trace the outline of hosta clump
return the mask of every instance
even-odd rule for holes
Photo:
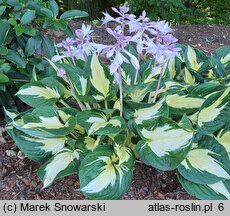
[[[162,170],[177,170],[179,180],[187,191],[201,199],[230,199],[230,165],[229,161],[230,131],[229,119],[230,115],[230,90],[228,70],[230,49],[228,47],[217,50],[215,54],[210,56],[190,46],[176,45],[176,40],[171,33],[171,29],[165,21],[151,22],[146,16],[145,12],[138,18],[128,12],[128,7],[121,7],[113,10],[120,15],[116,19],[105,13],[105,24],[111,21],[118,23],[116,29],[107,29],[108,33],[116,38],[115,45],[96,44],[91,37],[92,31],[90,27],[83,25],[82,29],[76,30],[74,38],[68,38],[57,46],[60,52],[49,61],[56,72],[57,76],[34,81],[21,87],[17,94],[20,99],[33,108],[19,114],[12,110],[5,110],[8,122],[7,131],[27,157],[42,164],[37,173],[44,183],[44,188],[50,186],[55,179],[78,172],[80,180],[80,190],[88,197],[92,199],[118,199],[127,191],[132,180],[135,158],[139,158],[146,164]],[[124,29],[128,29],[130,34],[126,35]]]

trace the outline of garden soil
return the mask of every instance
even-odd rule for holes
[[[34,199],[38,200],[49,199],[87,199],[79,192],[74,191],[79,188],[79,181],[77,175],[74,175],[60,179],[55,181],[53,185],[46,189],[41,191],[42,183],[35,173],[38,168],[37,164],[24,157],[10,137],[4,131],[4,122],[3,114],[0,112],[0,199],[12,200],[13,199]],[[121,199],[127,199],[142,200],[147,199],[164,200],[170,199],[179,200],[196,199],[187,194],[178,181],[174,171],[166,172],[159,171],[143,164],[137,160],[133,181],[128,191]],[[230,45],[230,26],[188,25],[179,25],[177,26],[173,26],[175,36],[177,37],[180,43],[188,44],[201,49],[208,53],[212,53],[215,49],[225,45]],[[94,35],[95,41],[102,43],[111,43],[111,39],[107,35],[102,27],[94,27],[95,31]],[[47,32],[57,41],[64,37],[61,33]],[[75,28],[79,28],[82,22],[74,22],[70,24]]]

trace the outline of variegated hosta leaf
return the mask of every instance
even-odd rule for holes
[[[185,66],[184,71],[184,79],[185,83],[191,84],[191,85],[195,84],[196,80],[195,75],[194,76],[193,72],[189,71]]]
[[[194,145],[192,150],[188,153],[186,159],[178,166],[178,170],[182,176],[191,181],[195,183],[202,184],[212,184],[226,179],[230,180],[230,161],[228,157],[227,153],[224,147],[219,144],[214,138],[206,136],[201,139],[198,144]]]
[[[43,181],[43,188],[45,188],[51,185],[55,179],[67,176],[72,174],[78,171],[81,157],[82,159],[83,151],[80,149],[71,150],[69,149],[63,149],[63,150],[59,152],[49,160],[41,166],[37,172],[38,177]]]
[[[64,148],[67,138],[65,137],[46,138],[42,137],[38,137],[32,136],[21,131],[15,128],[13,130],[13,138],[20,150],[30,159],[39,162],[43,161],[48,157],[54,154],[55,154]]]
[[[150,82],[150,83],[135,85],[130,85],[132,86],[126,85],[124,85],[123,88],[123,92],[126,98],[127,98],[137,103],[141,102],[145,98],[148,93],[152,91],[152,89],[156,89],[157,83],[158,82]]]
[[[164,93],[166,92],[168,94],[174,94],[178,92],[186,90],[189,85],[188,85],[184,83],[182,84],[178,82],[172,81],[168,81],[164,83],[164,87],[160,89],[159,93]]]
[[[191,70],[195,72],[198,71],[198,72],[202,71],[205,66],[206,69],[206,64],[205,62],[207,59],[206,55],[200,50],[197,49],[190,46],[187,46],[187,47],[184,54],[184,58],[186,65],[187,66],[189,70]]]
[[[88,136],[84,136],[86,137],[79,137],[76,142],[77,147],[79,143],[80,144],[83,144],[85,149],[89,151],[93,151],[100,145],[102,138],[102,136],[97,136],[97,138],[96,139],[92,137]]]
[[[193,113],[199,110],[201,106],[204,102],[205,101],[202,97],[201,99],[198,95],[197,97],[186,95],[173,94],[171,95],[167,95],[166,98],[166,103],[169,107],[169,110],[172,114],[177,115],[183,115],[184,113],[189,114]]]
[[[124,147],[119,147],[114,151],[112,146],[105,145],[97,148],[91,153],[88,154],[83,160],[80,166],[79,174],[81,191],[83,192],[85,196],[89,197],[90,199],[107,200],[117,199],[121,197],[128,189],[130,185],[132,179],[134,163],[134,158],[130,148]]]
[[[191,95],[195,95],[206,98],[212,94],[215,93],[220,90],[223,90],[225,87],[218,82],[208,82],[204,83],[200,83],[196,85],[192,86],[189,87],[188,90],[189,91]]]
[[[64,97],[64,92],[62,87],[58,81],[51,77],[49,77],[41,80],[23,85],[17,93],[16,95],[25,103],[32,107],[37,107],[47,105],[52,105],[59,101],[60,99]]]
[[[164,118],[160,118],[154,126],[147,128],[140,128],[139,133],[142,139],[142,140],[138,142],[137,146],[137,150],[141,159],[147,164],[159,169],[164,170],[171,170],[175,169],[186,156],[186,155],[190,149],[193,136],[192,132],[184,129],[177,125],[174,121]]]
[[[95,99],[100,101],[101,100],[107,99],[108,100],[113,98],[116,94],[117,88],[113,83],[113,81],[112,81],[108,71],[105,70],[105,68],[103,68],[96,54],[94,54],[92,58],[91,65],[91,75],[90,80],[92,85],[96,91],[92,93],[94,98]]]
[[[118,116],[113,117],[110,119],[108,119],[104,113],[100,111],[91,110],[87,110],[85,111],[79,112],[77,115],[77,121],[83,128],[87,130],[88,135],[105,135],[116,134],[120,132],[124,127],[125,121],[124,123],[124,119]]]
[[[200,111],[198,115],[198,129],[201,133],[205,134],[209,134],[217,131],[218,130],[227,123],[229,122],[230,116],[230,87],[229,87],[224,91],[220,91],[208,97],[205,102],[201,107]]]
[[[215,58],[219,59],[222,64],[224,65],[227,70],[229,70],[230,68],[230,46],[226,46],[219,48],[215,51],[214,56]]]
[[[224,146],[228,154],[228,155],[230,159],[230,127],[226,128],[220,131],[217,137],[216,138],[216,139],[220,144]]]
[[[213,184],[197,184],[190,181],[189,181],[182,176],[178,173],[178,178],[180,182],[186,191],[193,196],[197,197],[198,199],[209,200],[229,200],[230,198],[230,182],[229,180],[223,181],[219,181]]]
[[[92,99],[91,98],[89,95],[90,88],[89,75],[82,69],[76,66],[69,64],[62,64],[61,67],[63,67],[67,73],[68,76],[70,81],[71,82],[76,94],[81,101],[85,101],[88,102]]]
[[[138,125],[142,125],[148,123],[150,123],[157,118],[161,116],[163,116],[167,117],[168,115],[168,108],[167,104],[166,104],[164,99],[161,99],[160,101],[146,108],[136,109],[135,110],[133,113],[133,121]]]
[[[59,109],[58,108],[57,112],[60,119],[62,123],[66,124],[69,120],[71,118],[75,117],[76,120],[76,116],[79,111],[80,110],[78,110],[74,108],[71,108],[63,107]],[[80,125],[76,123],[74,128],[77,132],[77,133],[81,134],[85,134],[85,130]]]
[[[227,74],[227,73],[225,69],[224,64],[222,64],[220,60],[215,58],[211,56],[210,58],[209,56],[209,65],[211,69],[210,69],[208,74],[206,75],[207,72],[202,73],[207,76],[209,78],[213,79],[218,78],[222,78],[226,76]]]
[[[6,122],[5,128],[7,132],[10,136],[12,139],[13,135],[12,133],[13,127],[13,122],[14,118],[16,118],[18,114],[19,114],[17,110],[7,109],[4,108],[4,110]]]
[[[172,59],[168,62],[167,68],[166,66],[166,70],[164,74],[164,78],[167,79],[171,80],[175,80],[178,75],[180,74],[181,70],[181,62],[179,58],[177,57],[176,57]]]
[[[65,115],[63,110],[58,110],[53,107],[49,106],[43,106],[45,107],[40,107],[33,110],[24,114],[19,115],[14,119],[13,126],[18,129],[24,132],[33,136],[50,137],[57,137],[64,136],[68,134],[72,131],[73,131],[76,124],[76,122],[75,117],[65,113]]]

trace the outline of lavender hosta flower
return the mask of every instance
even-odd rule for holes
[[[114,18],[106,12],[103,12],[104,17],[105,16],[103,20],[103,24],[108,24],[110,22],[115,22],[121,24],[122,24],[122,23],[126,25],[128,20],[131,20],[136,18],[136,16],[132,14],[127,13],[129,12],[129,7],[125,6],[121,6],[120,5],[119,10],[113,7],[112,8],[113,11],[119,15],[119,17]]]
[[[65,48],[67,50],[71,48],[74,44],[75,42],[76,41],[72,38],[67,37],[65,40],[60,43],[59,42],[56,46],[59,48]]]
[[[139,62],[136,57],[127,51],[126,48],[132,38],[131,36],[124,36],[124,35],[121,28],[119,27],[114,30],[107,28],[107,32],[111,35],[116,39],[116,43],[113,45],[96,45],[95,48],[96,48],[98,53],[100,53],[105,54],[108,59],[112,57],[110,68],[110,74],[113,75],[116,82],[120,82],[120,79],[118,73],[119,73],[119,69],[123,63],[123,62],[128,63],[132,62],[131,63],[134,67],[135,69],[139,70]],[[124,54],[128,55],[130,59],[130,62],[124,55]]]
[[[150,20],[147,16],[146,18],[146,11],[144,11],[143,10],[142,15],[140,15],[138,19],[130,19],[130,21],[128,23],[129,29],[131,33],[135,33],[140,36],[144,36],[143,34],[148,32],[152,34],[152,35],[156,35],[157,33],[158,32],[154,29],[153,22],[150,22]]]
[[[172,30],[168,23],[169,22],[163,21],[157,20],[159,21],[153,22],[152,23],[152,27],[153,27],[160,32],[160,33],[166,35],[164,34],[168,34],[172,32]]]
[[[57,72],[57,76],[62,78],[66,80],[67,78],[66,71],[62,68],[58,68]]]
[[[93,48],[93,42],[90,34],[94,31],[92,29],[91,31],[91,26],[89,25],[86,26],[83,24],[81,29],[76,30],[75,33],[75,38],[68,38],[60,43],[57,44],[58,49],[59,48],[63,48],[62,53],[61,55],[57,55],[53,56],[52,61],[55,62],[56,62],[62,59],[63,58],[71,58],[72,60],[75,58],[79,59],[86,60],[87,56],[92,52]]]

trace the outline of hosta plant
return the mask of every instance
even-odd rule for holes
[[[229,83],[230,47],[220,48],[212,55],[207,55],[201,51],[190,46],[176,44],[176,40],[172,35],[172,31],[166,22],[159,20],[155,22],[150,21],[144,11],[140,18],[128,13],[128,7],[123,6],[118,9],[112,8],[119,15],[116,19],[105,13],[104,25],[116,21],[115,29],[107,28],[108,35],[115,38],[115,43],[111,45],[96,44],[91,37],[91,27],[83,25],[81,29],[75,30],[75,38],[68,38],[57,45],[58,54],[54,56],[49,61],[57,75],[43,79],[33,81],[21,87],[16,95],[32,108],[23,113],[18,113],[13,110],[5,110],[7,121],[7,130],[23,153],[29,158],[41,164],[37,173],[44,184],[43,188],[50,186],[56,179],[75,173],[79,174],[81,192],[90,199],[118,199],[127,191],[132,180],[134,167],[136,159],[141,160],[146,164],[161,170],[176,170],[180,182],[189,193],[201,199],[230,199],[230,126],[229,122],[230,114],[230,87]]]

